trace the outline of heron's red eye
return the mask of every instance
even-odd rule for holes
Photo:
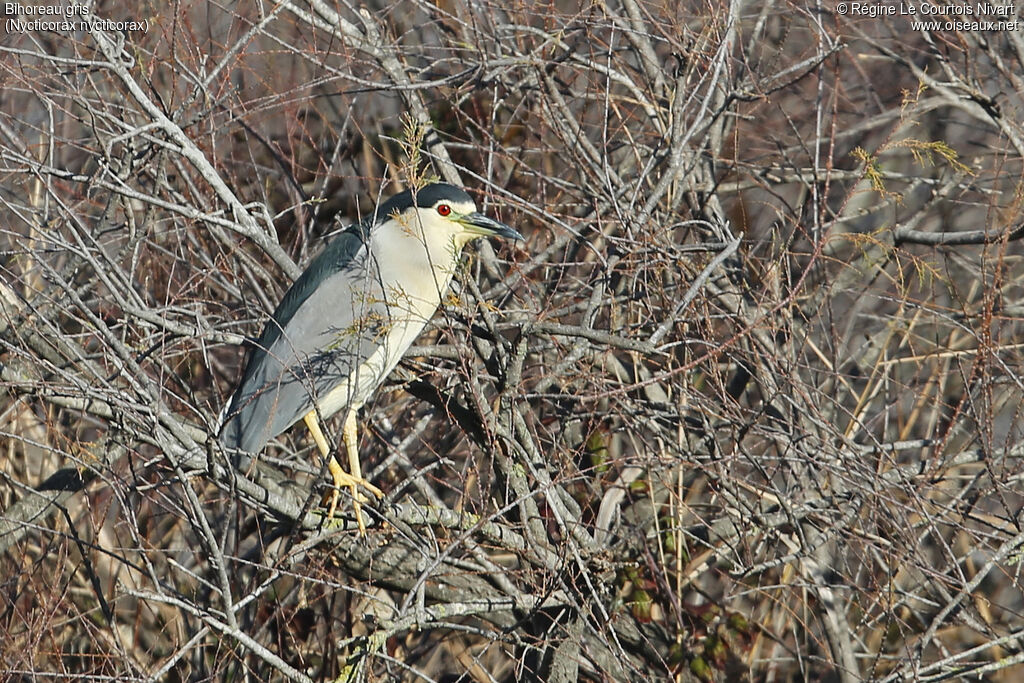
[[[450,206],[446,204],[440,204],[436,210],[441,216],[445,217],[451,214],[452,210]]]

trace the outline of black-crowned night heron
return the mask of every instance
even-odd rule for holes
[[[349,486],[360,533],[366,533],[360,506],[360,486],[381,497],[380,490],[362,478],[357,449],[357,411],[385,379],[437,309],[457,267],[463,246],[481,235],[523,240],[519,232],[478,212],[474,201],[462,188],[438,182],[398,194],[380,205],[371,217],[346,229],[316,256],[284,296],[255,345],[238,386],[227,407],[219,442],[226,448],[255,453],[302,418],[328,465],[334,484],[328,516],[335,514],[340,486]],[[343,436],[351,472],[346,473],[335,459],[318,422],[344,410]]]

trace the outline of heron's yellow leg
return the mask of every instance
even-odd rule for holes
[[[358,437],[357,410],[350,410],[347,414],[343,426],[343,438],[346,447],[351,475],[350,479],[362,486],[379,498],[383,498],[384,494],[379,488],[363,478],[358,453]],[[356,490],[356,486],[352,485],[354,508],[362,531],[362,523],[360,502],[366,499]]]
[[[355,480],[362,480],[361,469],[358,457],[358,439],[356,415],[356,411],[348,410],[343,426],[343,438],[348,456],[351,477]],[[361,535],[365,535],[365,530],[361,508],[362,495],[358,491],[356,486],[352,485],[353,506]]]
[[[383,497],[383,493],[374,485],[362,478],[358,459],[355,411],[351,411],[346,419],[343,433],[352,473],[346,473],[330,452],[330,447],[320,427],[315,411],[310,411],[303,419],[324,458],[328,460],[328,466],[334,485],[332,490],[328,514],[328,519],[333,518],[339,499],[341,486],[348,486],[352,492],[354,510],[360,534],[365,535],[366,529],[361,510],[361,501],[366,499],[358,490],[359,486],[365,487],[378,497]]]
[[[384,498],[384,493],[378,487],[362,477],[360,462],[358,458],[358,448],[356,411],[351,409],[346,416],[343,426],[343,437],[348,455],[351,475],[351,480],[371,492],[378,498]]]

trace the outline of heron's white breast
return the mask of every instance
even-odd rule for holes
[[[382,326],[375,350],[359,364],[356,371],[319,401],[321,409],[327,416],[347,407],[358,409],[394,368],[433,316],[447,291],[456,268],[460,251],[457,247],[447,226],[424,225],[408,214],[403,219],[371,232],[370,247],[374,262],[370,267],[369,277],[375,277],[386,304],[388,318]]]

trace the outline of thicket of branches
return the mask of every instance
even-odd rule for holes
[[[914,30],[906,17],[841,16],[832,5],[765,3],[415,1],[147,4],[101,2],[92,7],[96,17],[148,21],[148,31],[12,32],[0,47],[0,433],[0,652],[0,677],[29,680],[80,675],[121,680],[734,680],[1015,680],[1024,661],[1022,467],[1024,32]],[[324,467],[301,427],[269,445],[254,468],[236,472],[210,435],[241,370],[246,347],[291,281],[334,231],[406,185],[417,171],[466,186],[485,212],[517,227],[528,241],[471,248],[448,303],[361,416],[364,471],[389,497],[371,509],[368,538],[354,532],[349,505],[337,525],[323,523]]]

